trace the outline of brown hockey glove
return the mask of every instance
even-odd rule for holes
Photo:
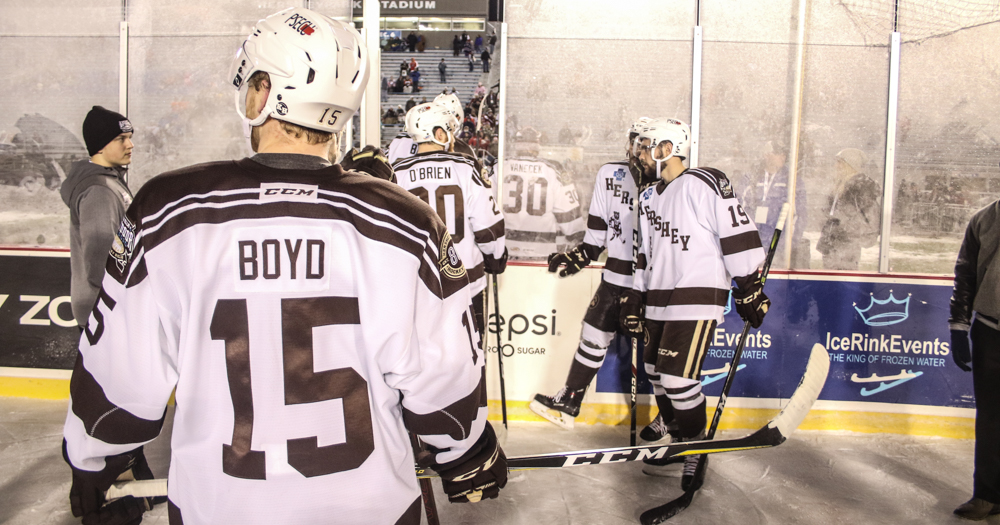
[[[87,471],[76,468],[69,462],[64,439],[63,444],[63,456],[72,469],[72,484],[70,494],[71,511],[74,517],[82,517],[83,525],[138,525],[142,520],[144,511],[151,510],[154,504],[164,502],[167,498],[137,498],[130,496],[107,502],[104,494],[115,481],[154,479],[141,447],[127,453],[105,457],[105,468],[100,471]]]
[[[630,289],[623,292],[619,299],[619,326],[622,332],[633,337],[640,337],[643,333],[644,311],[644,303],[642,295],[638,290]]]
[[[508,250],[505,248],[501,257],[497,258],[490,254],[484,254],[484,272],[491,274],[500,274],[504,272],[507,264],[508,256]]]
[[[360,151],[355,148],[348,152],[340,163],[343,169],[356,171],[369,174],[375,177],[395,183],[396,177],[392,167],[380,149],[372,145],[369,145]]]
[[[733,279],[738,285],[732,289],[732,295],[737,312],[744,321],[750,323],[753,328],[759,328],[771,304],[769,299],[764,293],[759,269],[752,274],[744,277],[737,277]]]
[[[507,462],[504,452],[500,447],[495,432],[488,421],[482,435],[477,443],[462,457],[449,463],[433,467],[441,477],[443,489],[451,503],[477,502],[483,499],[492,499],[498,497],[499,492],[507,483]]]
[[[590,264],[591,260],[589,255],[582,244],[566,252],[550,254],[548,258],[548,270],[551,274],[559,271],[559,277],[566,277],[577,273]],[[560,271],[559,266],[566,266]]]

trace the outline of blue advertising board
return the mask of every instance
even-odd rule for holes
[[[953,363],[947,322],[951,289],[950,281],[869,279],[861,277],[818,279],[811,275],[808,279],[771,278],[765,291],[772,300],[772,307],[759,330],[751,330],[730,396],[755,398],[787,398],[794,390],[803,372],[810,348],[817,342],[823,344],[830,354],[831,366],[827,383],[820,396],[821,400],[870,402],[968,408],[974,408],[971,374],[962,371]],[[702,382],[706,395],[719,395],[743,324],[735,310],[728,308],[724,321],[717,328],[702,368]],[[629,340],[618,336],[597,378],[597,390],[601,392],[626,392],[630,389],[629,364],[631,350]],[[640,392],[652,393],[643,373]]]

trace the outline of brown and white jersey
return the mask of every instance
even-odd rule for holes
[[[632,288],[632,241],[634,224],[632,209],[636,194],[635,182],[629,171],[627,161],[605,163],[598,171],[587,221],[587,229],[583,242],[593,258],[606,248],[608,255],[602,275],[603,280],[615,285],[628,288]]]
[[[574,246],[583,240],[586,225],[582,215],[579,197],[572,181],[562,175],[558,166],[544,159],[532,158],[512,158],[503,163],[503,182],[501,199],[507,225],[507,244],[511,258],[544,260],[552,253]]]
[[[461,154],[440,151],[419,153],[394,164],[398,184],[430,205],[446,224],[463,263],[467,270],[473,294],[478,293],[486,287],[483,253],[498,258],[502,257],[505,247],[505,221],[495,202],[488,180],[484,180],[474,160]]]
[[[417,153],[418,144],[414,142],[412,138],[403,130],[391,141],[388,147],[387,157],[390,164],[394,164],[398,161],[412,156]]]
[[[639,230],[640,248],[633,288],[646,293],[646,317],[655,320],[715,320],[721,323],[733,276],[742,277],[752,273],[763,263],[765,256],[756,227],[740,205],[725,174],[713,168],[693,168],[685,171],[670,183],[662,181],[642,192],[639,201]]]
[[[248,159],[195,166],[153,178],[138,192],[117,233],[99,299],[83,335],[71,383],[71,401],[64,430],[69,461],[80,470],[102,470],[105,456],[123,453],[155,438],[162,425],[167,402],[175,388],[177,405],[172,436],[169,497],[185,523],[395,523],[419,518],[419,493],[407,428],[434,447],[438,463],[457,459],[481,436],[487,416],[482,350],[472,320],[468,278],[444,224],[431,209],[395,184],[334,166],[312,170],[275,169]]]

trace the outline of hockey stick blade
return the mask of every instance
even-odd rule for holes
[[[800,425],[816,400],[825,383],[829,369],[829,354],[821,344],[817,343],[813,346],[805,372],[789,402],[779,415],[764,428],[776,428],[782,443]],[[694,496],[701,485],[686,490],[681,496],[663,505],[643,512],[640,518],[641,525],[655,525],[663,523],[690,506]],[[706,468],[704,462],[698,465],[699,470]]]
[[[729,452],[773,447],[782,444],[805,418],[823,387],[829,370],[829,355],[822,345],[816,344],[813,348],[804,374],[797,388],[782,411],[766,425],[753,433],[739,438],[720,440],[683,442],[657,446],[621,447],[514,457],[507,458],[510,471],[569,467],[637,461],[649,458],[660,458]],[[106,494],[107,499],[129,496],[153,497],[166,495],[166,479],[151,480],[116,483]],[[437,477],[436,473],[426,468],[416,467],[417,477],[426,478]]]

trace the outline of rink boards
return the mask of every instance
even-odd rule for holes
[[[774,303],[761,329],[751,331],[722,423],[723,428],[756,428],[773,416],[798,384],[811,345],[819,341],[831,355],[830,375],[819,400],[801,428],[929,435],[972,438],[974,409],[971,376],[952,364],[947,321],[952,279],[943,277],[775,271],[765,288]],[[500,315],[497,319],[491,293],[488,373],[491,411],[499,419],[499,377],[496,364],[498,341],[503,352],[508,415],[511,420],[539,420],[526,406],[536,392],[552,394],[562,386],[578,341],[582,319],[600,279],[600,269],[590,267],[572,278],[559,279],[541,266],[512,263],[500,278]],[[72,322],[69,301],[69,259],[66,251],[0,250],[0,396],[60,399],[68,396],[68,380],[79,332]],[[578,423],[628,424],[629,364],[631,349],[628,339],[618,336],[609,351],[608,356],[586,398]],[[703,367],[702,380],[707,396],[719,395],[742,323],[735,311],[729,311],[715,333]],[[652,401],[649,384],[640,371],[640,422],[649,421]]]

